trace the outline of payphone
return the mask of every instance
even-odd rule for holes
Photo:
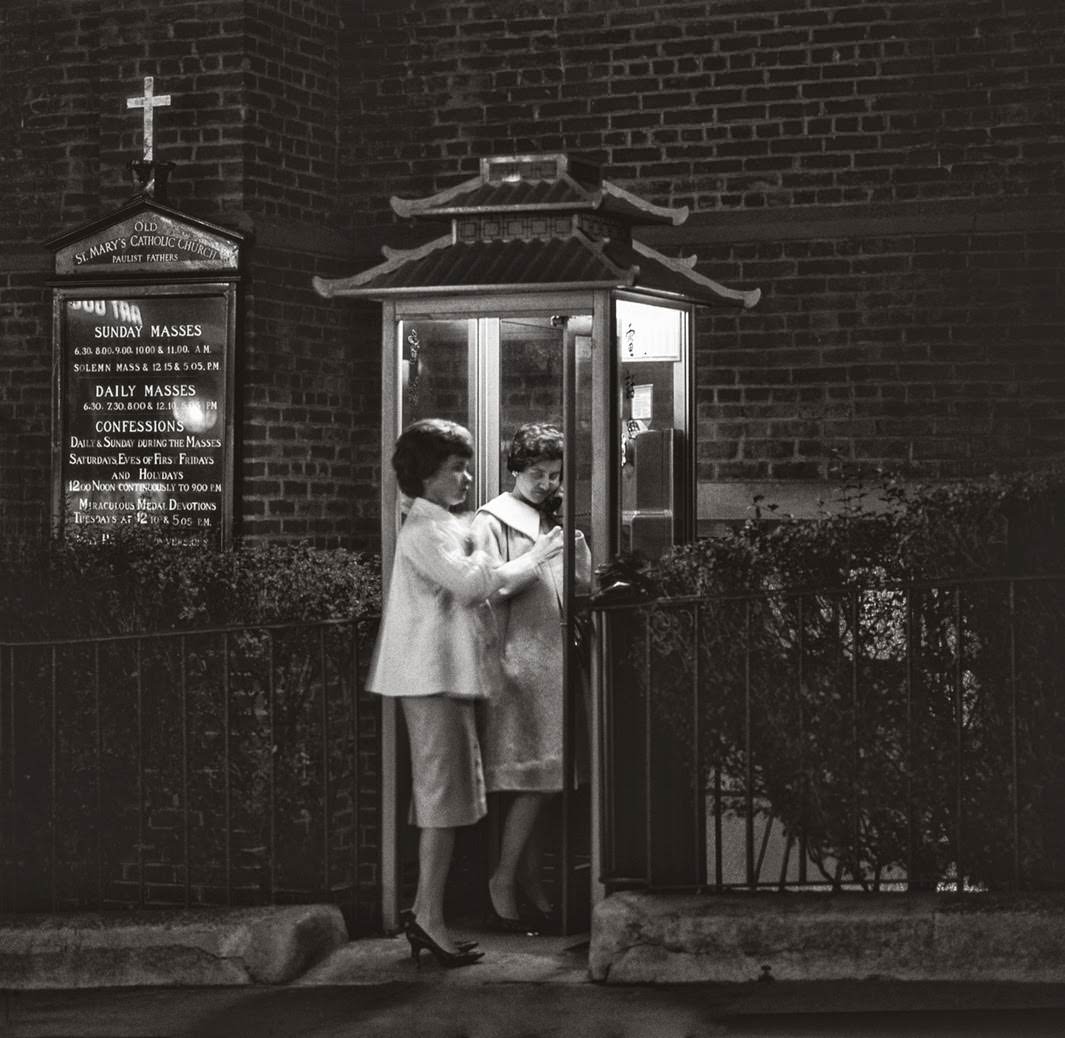
[[[622,298],[616,302],[617,349],[621,391],[620,414],[621,549],[654,561],[673,545],[692,536],[692,519],[687,514],[694,474],[689,422],[691,411],[689,373],[690,367],[687,313],[681,308],[643,300]]]

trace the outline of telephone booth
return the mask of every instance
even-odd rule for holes
[[[576,582],[573,545],[580,530],[591,549],[593,569],[629,549],[651,558],[695,533],[696,480],[693,333],[694,307],[752,307],[760,292],[730,290],[695,271],[695,258],[669,258],[632,237],[636,226],[681,224],[689,211],[652,204],[602,178],[597,167],[561,154],[482,158],[478,176],[425,198],[391,201],[398,216],[450,222],[450,231],[413,249],[385,251],[385,262],[350,277],[314,280],[323,297],[377,300],[382,304],[381,538],[386,584],[403,506],[389,461],[395,438],[412,421],[429,417],[451,418],[472,430],[474,483],[466,505],[472,510],[511,486],[505,458],[514,433],[525,422],[549,422],[563,429],[565,440],[562,523],[565,531],[563,645],[574,645],[573,629],[589,589]],[[598,897],[598,716],[595,672],[573,651],[565,669],[563,775],[588,775],[567,783],[549,817],[551,833],[544,880],[560,908],[563,933],[586,929],[591,903]],[[410,770],[399,710],[383,701],[383,920],[392,928],[416,881],[416,833],[406,825]],[[493,851],[493,811],[460,870],[459,912],[475,912]]]

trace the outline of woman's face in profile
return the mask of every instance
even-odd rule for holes
[[[468,460],[464,457],[452,454],[448,457],[434,474],[424,481],[424,492],[422,496],[447,510],[464,502],[473,477],[468,468]]]
[[[515,474],[515,490],[523,498],[535,506],[539,506],[547,499],[557,494],[561,480],[563,463],[561,459],[538,458],[534,460],[523,470]]]

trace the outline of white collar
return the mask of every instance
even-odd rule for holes
[[[443,519],[455,522],[461,522],[454,513],[422,496],[414,498],[407,512],[408,520],[412,517],[422,517],[439,522]]]
[[[509,492],[505,492],[480,507],[479,511],[487,512],[525,536],[534,541],[538,538],[540,532],[541,514],[536,508]]]

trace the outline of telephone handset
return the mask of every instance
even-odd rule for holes
[[[540,507],[541,513],[550,521],[557,525],[561,525],[561,520],[560,513],[563,501],[563,495],[561,491],[544,500]]]
[[[633,466],[635,457],[635,441],[638,435],[648,428],[647,423],[639,419],[630,418],[622,419],[621,454],[622,466]]]

